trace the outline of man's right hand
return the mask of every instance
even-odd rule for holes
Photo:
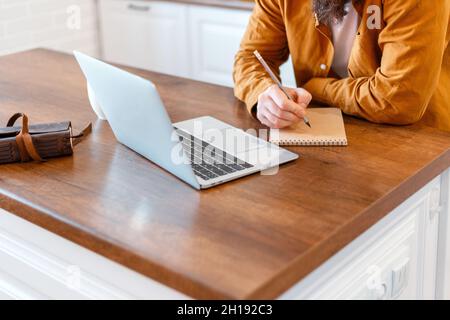
[[[284,128],[302,121],[302,120],[306,113],[306,109],[312,99],[311,94],[302,88],[285,88],[294,101],[290,100],[277,85],[272,85],[258,97],[257,113],[257,117],[260,122],[269,127],[275,129],[279,129]]]

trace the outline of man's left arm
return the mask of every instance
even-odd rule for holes
[[[384,5],[383,17],[386,25],[380,33],[378,43],[382,51],[381,65],[373,76],[369,77],[337,79],[329,78],[313,78],[303,87],[310,92],[316,101],[341,108],[347,114],[358,116],[377,123],[401,124],[411,124],[421,119],[437,86],[443,59],[443,55],[446,45],[446,35],[449,23],[450,1],[446,0],[385,0]]]

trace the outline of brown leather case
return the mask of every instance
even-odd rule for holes
[[[5,128],[0,128],[0,164],[16,162],[24,162],[32,160],[39,161],[44,161],[49,158],[72,155],[73,153],[73,146],[79,142],[82,137],[87,135],[91,130],[90,123],[78,136],[73,136],[71,122],[69,121],[55,123],[28,125],[28,117],[20,112],[12,116]],[[14,122],[22,117],[22,126],[14,126]]]

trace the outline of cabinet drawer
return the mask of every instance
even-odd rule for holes
[[[435,208],[439,206],[440,178],[438,177],[406,201],[387,216],[355,240],[312,273],[280,297],[285,299],[413,299],[434,298],[437,245],[437,237],[438,217],[435,213]]]
[[[190,72],[187,44],[187,6],[182,4],[166,2],[150,1],[152,2],[142,1],[100,0],[99,5],[103,58],[109,61],[158,72],[181,76],[187,76]]]
[[[132,17],[141,17],[145,16],[147,17],[160,16],[164,17],[165,16],[171,17],[178,14],[185,13],[187,6],[183,4],[179,4],[162,1],[154,1],[126,0],[100,0],[99,3],[101,7],[103,13],[125,15]]]

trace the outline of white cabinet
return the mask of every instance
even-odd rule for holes
[[[441,280],[436,277],[438,250],[438,232],[440,213],[438,209],[444,200],[440,197],[441,187],[441,177],[438,177],[402,204],[387,216],[322,265],[311,274],[280,297],[282,299],[432,299],[436,298],[436,284]]]
[[[100,0],[99,5],[102,48],[103,58],[109,61],[169,74],[183,76],[188,76],[190,72],[189,53],[187,49],[187,6],[182,4],[176,4],[161,2],[104,0]]]
[[[0,299],[184,299],[189,298],[178,292],[99,255],[61,237],[5,211],[0,208]]]
[[[436,293],[438,299],[443,299],[450,300],[450,169],[442,175],[441,202],[439,225],[439,236],[438,259],[438,266],[436,278],[437,278],[437,288]]]
[[[195,6],[191,6],[189,9],[190,42],[192,50],[192,65],[193,69],[192,78],[208,82],[230,86],[233,85],[232,73],[234,58],[247,25],[250,13],[243,10],[230,10],[207,7]]]
[[[232,74],[234,59],[247,26],[251,12],[244,10],[234,10],[201,6],[189,6],[189,27],[190,41],[192,56],[192,78],[199,80],[227,86],[233,86]],[[295,87],[295,80],[291,59],[281,67],[281,77],[284,85],[288,86]]]
[[[149,1],[100,0],[99,7],[101,26],[102,50],[103,58],[109,61],[124,64],[158,72],[181,76],[211,83],[233,87],[232,73],[234,58],[244,34],[251,12],[247,10],[232,9],[167,2]],[[287,86],[295,87],[295,79],[291,60],[281,67],[283,83]]]

